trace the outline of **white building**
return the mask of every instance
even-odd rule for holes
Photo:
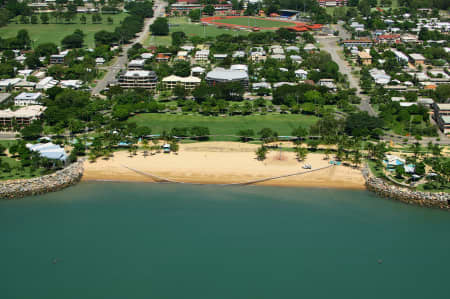
[[[59,81],[54,79],[53,77],[45,77],[37,83],[36,88],[38,90],[46,90],[56,86],[57,85]]]
[[[0,110],[0,125],[5,127],[12,126],[14,123],[20,126],[25,126],[31,124],[35,120],[39,120],[46,108],[46,107],[38,105],[33,105],[29,106],[26,106],[14,111],[8,109],[4,110]]]
[[[194,76],[200,76],[205,73],[205,68],[204,68],[197,66],[198,67],[193,67],[191,70],[191,75]]]
[[[36,93],[29,93],[23,92],[14,98],[14,105],[16,106],[20,106],[39,105],[40,103],[40,99],[42,98],[42,94],[40,92]]]
[[[385,85],[389,83],[391,79],[391,77],[383,70],[381,70],[374,68],[370,70],[369,69],[369,73],[373,80],[374,80],[376,84]]]
[[[145,63],[145,59],[134,59],[129,62],[128,67],[129,70],[140,70],[144,68]]]
[[[195,60],[199,62],[203,62],[208,61],[210,52],[210,51],[206,49],[204,50],[200,50],[195,53]]]
[[[391,49],[391,53],[392,51],[396,57],[397,61],[401,63],[408,63],[409,59],[408,60],[408,56],[401,52],[397,50]]]
[[[170,90],[174,89],[177,85],[180,85],[184,87],[186,91],[191,91],[197,87],[201,83],[201,79],[197,77],[192,76],[186,77],[180,77],[178,76],[172,75],[162,79],[163,87],[166,89],[170,89]]]
[[[295,73],[296,77],[300,79],[301,80],[306,80],[307,78],[308,73],[307,71],[302,69],[299,69],[295,71]]]
[[[61,80],[60,82],[60,86],[63,88],[67,88],[78,89],[82,87],[83,83],[83,81],[79,80]]]
[[[16,84],[20,82],[22,80],[19,78],[11,78],[13,79],[8,79],[0,80],[0,91],[5,91],[10,88],[13,88]]]

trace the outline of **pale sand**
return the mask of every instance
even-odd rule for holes
[[[124,167],[123,165],[150,174],[176,181],[195,183],[222,184],[233,183],[241,183],[264,178],[284,175],[304,171],[301,166],[307,162],[314,169],[330,165],[328,160],[324,160],[324,154],[309,154],[306,161],[300,163],[296,160],[294,152],[282,152],[280,157],[280,152],[275,150],[270,151],[265,161],[256,160],[255,150],[259,147],[256,145],[233,142],[202,142],[204,143],[181,144],[179,154],[165,154],[161,153],[151,156],[143,157],[143,151],[138,151],[138,155],[130,157],[127,151],[116,152],[113,157],[108,160],[100,159],[93,163],[86,160],[83,181],[94,180],[130,181],[153,182],[151,178],[145,175],[137,173]],[[262,185],[287,186],[320,187],[354,189],[365,189],[364,180],[360,170],[344,166],[334,166],[334,167],[310,173],[258,183]]]

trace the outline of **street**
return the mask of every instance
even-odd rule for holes
[[[137,43],[141,43],[145,40],[149,33],[149,27],[154,21],[161,13],[165,12],[165,7],[167,6],[167,2],[164,2],[159,0],[155,2],[154,16],[145,20],[144,23],[143,29],[133,41],[129,44],[124,45],[122,48],[122,52],[117,59],[113,65],[107,67],[107,72],[103,78],[97,82],[96,86],[92,90],[92,95],[99,95],[99,93],[107,87],[108,83],[115,80],[118,73],[125,68],[128,62],[127,52],[133,45]]]
[[[361,102],[358,108],[363,111],[367,111],[370,116],[376,116],[377,114],[370,104],[370,100],[368,96],[362,93],[359,82],[359,78],[353,75],[352,72],[351,66],[339,55],[338,51],[342,51],[342,47],[337,43],[340,38],[344,39],[348,38],[348,33],[343,27],[339,25],[335,25],[335,29],[339,31],[339,37],[324,37],[320,38],[319,42],[324,45],[323,50],[329,52],[333,60],[338,64],[339,70],[341,73],[347,76],[350,88],[355,88],[357,92],[355,93],[361,98]]]

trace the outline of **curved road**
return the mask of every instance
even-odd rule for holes
[[[92,95],[99,95],[99,93],[107,87],[108,82],[115,80],[116,76],[121,70],[125,68],[128,62],[127,52],[134,44],[138,43],[142,44],[145,39],[149,33],[149,27],[155,20],[160,14],[165,12],[165,7],[167,6],[167,2],[156,0],[154,7],[154,16],[151,18],[145,19],[143,29],[132,42],[132,43],[124,45],[121,53],[113,65],[107,67],[107,72],[103,78],[97,82],[96,86],[92,90]]]

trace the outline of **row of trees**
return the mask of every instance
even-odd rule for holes
[[[122,22],[120,26],[116,27],[113,32],[103,30],[96,33],[94,37],[97,45],[103,44],[104,45],[110,45],[116,43],[123,43],[128,41],[132,39],[136,34],[136,33],[140,32],[144,23],[144,18],[153,17],[153,6],[151,2],[147,1],[141,2],[129,2],[124,6],[128,11],[130,15],[125,18]]]

